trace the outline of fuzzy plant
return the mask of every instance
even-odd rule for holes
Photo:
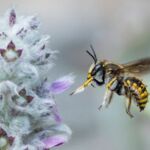
[[[49,82],[50,71],[55,53],[55,51],[53,51],[48,48],[48,44],[49,36],[45,35],[41,35],[39,31],[39,22],[36,17],[32,16],[29,17],[17,16],[14,9],[10,9],[0,20],[0,150],[48,150],[56,146],[58,146],[68,141],[71,134],[71,131],[68,126],[63,123],[54,100],[55,94],[59,94],[63,92],[69,88],[73,82],[73,77],[70,75],[65,76],[51,83]]]

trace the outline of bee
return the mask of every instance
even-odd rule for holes
[[[92,51],[92,54],[90,51],[86,51],[94,61],[94,62],[90,67],[88,72],[87,79],[82,85],[73,92],[72,91],[71,95],[84,91],[84,89],[90,85],[94,86],[93,85],[95,82],[97,86],[101,86],[105,84],[106,85],[106,89],[103,101],[101,105],[99,106],[99,110],[105,107],[107,108],[111,102],[114,94],[115,93],[118,95],[127,97],[126,98],[126,105],[125,109],[127,114],[132,118],[133,116],[131,112],[131,103],[134,101],[137,105],[137,107],[141,110],[139,111],[143,111],[148,101],[148,98],[149,94],[147,88],[147,87],[139,77],[139,75],[145,74],[149,72],[150,70],[150,57],[137,60],[129,62],[125,64],[117,64],[107,60],[98,61],[97,56],[92,46],[90,46]]]

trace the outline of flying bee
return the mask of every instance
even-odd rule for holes
[[[130,117],[134,117],[133,116],[130,110],[132,101],[134,101],[137,105],[138,108],[139,106],[140,111],[143,111],[148,101],[148,97],[149,95],[147,90],[147,86],[143,83],[141,79],[138,78],[138,76],[147,73],[150,69],[150,58],[146,58],[134,61],[124,64],[117,64],[107,60],[98,61],[96,54],[92,46],[90,46],[92,51],[92,53],[88,51],[85,51],[93,58],[94,62],[90,67],[88,72],[87,79],[82,85],[73,92],[72,91],[71,95],[84,91],[85,87],[87,87],[90,85],[94,86],[93,85],[95,82],[97,86],[106,85],[106,90],[103,101],[99,108],[100,109],[104,107],[108,107],[112,100],[113,94],[115,93],[126,97],[126,112]]]

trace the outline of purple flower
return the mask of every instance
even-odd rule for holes
[[[52,51],[48,48],[48,44],[49,36],[45,35],[41,35],[38,29],[40,22],[34,16],[28,17],[22,17],[16,16],[15,10],[13,8],[6,17],[6,19],[0,17],[0,69],[0,102],[0,112],[2,112],[0,123],[0,149],[9,150],[27,150],[36,149],[43,150],[51,148],[62,144],[68,141],[71,135],[71,131],[69,127],[64,124],[60,114],[57,108],[53,95],[61,93],[69,88],[73,83],[73,77],[70,75],[64,77],[57,80],[51,84],[49,84],[48,80],[52,63],[52,58],[56,52]]]
[[[51,93],[55,94],[59,94],[63,92],[69,88],[74,82],[74,77],[71,75],[66,76],[62,77],[55,81],[49,86],[46,87],[47,90]]]

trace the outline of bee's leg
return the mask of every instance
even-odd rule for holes
[[[113,92],[115,89],[118,83],[118,81],[115,76],[114,78],[112,78],[106,86],[106,90],[104,98],[102,105],[101,104],[99,108],[100,110],[103,106],[108,107],[111,102],[113,94]]]
[[[132,101],[131,97],[130,97],[126,99],[126,112],[131,118],[135,117],[131,114],[130,110],[131,108],[131,101]]]
[[[107,109],[112,101],[113,95],[113,91],[109,91],[108,101],[107,102],[106,107]]]
[[[104,98],[102,103],[99,107],[98,109],[100,110],[104,107],[108,107],[111,102],[113,94],[113,92],[107,89],[105,93]]]

